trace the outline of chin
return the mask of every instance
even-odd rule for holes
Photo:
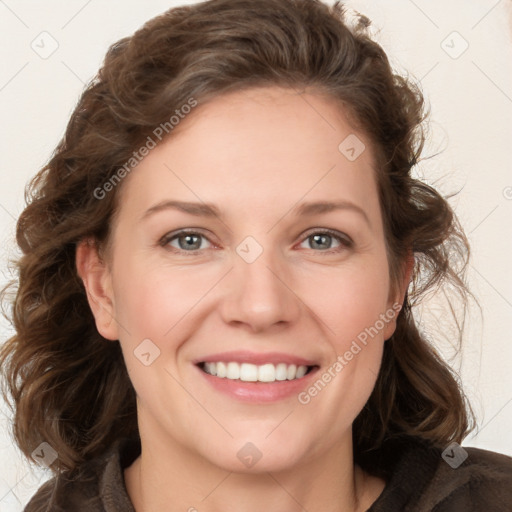
[[[287,471],[302,463],[307,454],[306,443],[302,442],[293,443],[290,439],[285,443],[278,439],[272,440],[260,434],[252,438],[247,435],[219,443],[220,450],[211,451],[211,443],[206,449],[207,453],[203,453],[204,458],[225,471],[248,474]]]
[[[255,475],[260,474],[286,472],[293,469],[300,463],[300,458],[295,457],[291,458],[289,454],[285,455],[268,453],[262,453],[260,458],[255,457],[252,461],[248,460],[243,463],[235,454],[234,458],[229,456],[220,461],[218,460],[212,462],[225,471],[242,474],[250,474]]]

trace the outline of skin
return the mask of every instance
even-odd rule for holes
[[[353,340],[396,303],[402,304],[410,273],[408,268],[403,282],[392,292],[370,142],[365,135],[354,130],[332,100],[317,94],[272,87],[229,93],[199,106],[123,180],[119,214],[113,227],[112,247],[102,261],[94,245],[84,241],[77,249],[77,269],[84,282],[99,332],[106,338],[120,342],[130,378],[137,393],[138,418],[143,454],[124,472],[127,491],[137,511],[177,510],[222,511],[365,511],[383,490],[385,482],[364,473],[353,461],[351,426],[374,388],[381,361],[383,346],[396,327],[393,319],[305,406],[295,396],[267,404],[245,403],[218,392],[199,376],[193,361],[216,352],[243,349],[255,352],[284,352],[318,361],[320,375],[348,350]],[[214,203],[223,217],[199,217],[173,209],[162,210],[141,220],[145,212],[158,202],[169,200]],[[297,217],[293,209],[304,202],[349,200],[365,213],[344,209]],[[185,253],[183,237],[160,245],[163,236],[185,228],[193,228],[206,238],[193,239],[200,251]],[[367,147],[355,161],[349,161],[337,148],[349,134],[355,134]],[[147,367],[133,354],[139,343],[148,338],[160,349],[160,355]],[[249,235],[264,249],[252,264],[240,257],[235,248]],[[263,454],[254,467],[245,467],[236,454],[249,441]],[[333,237],[318,245],[311,235],[324,233],[328,227],[354,243],[348,247]]]

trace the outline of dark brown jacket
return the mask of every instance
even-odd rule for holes
[[[377,500],[367,512],[512,512],[512,458],[498,453],[474,448],[463,447],[468,456],[459,466],[457,456],[464,453],[460,449],[443,453],[419,441],[415,441],[391,447],[381,457],[379,474],[386,476],[387,485]],[[87,464],[81,477],[73,482],[61,476],[53,478],[41,486],[23,512],[134,512],[124,484],[123,469],[131,464],[140,453],[140,442],[124,439],[119,441],[102,457]],[[167,512],[176,512],[170,507]]]

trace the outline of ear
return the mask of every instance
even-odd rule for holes
[[[76,249],[76,257],[75,261],[78,274],[83,281],[90,307],[95,318],[97,329],[102,336],[111,340],[118,340],[118,332],[117,323],[114,317],[114,303],[111,274],[107,264],[103,262],[98,252],[97,245],[94,240],[88,238],[79,242]]]
[[[410,283],[414,267],[415,259],[412,250],[410,250],[404,263],[403,278],[397,289],[394,297],[390,297],[390,300],[388,304],[388,310],[389,314],[387,318],[391,317],[391,311],[393,312],[392,317],[386,324],[384,328],[384,340],[389,339],[393,334],[396,328],[396,321],[404,301],[406,293]]]

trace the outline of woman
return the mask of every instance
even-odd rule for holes
[[[112,46],[98,75],[84,93],[50,162],[33,180],[31,200],[18,222],[19,288],[12,310],[16,335],[2,347],[1,360],[15,410],[14,435],[23,453],[50,466],[56,476],[40,488],[25,511],[227,511],[400,511],[510,510],[512,460],[504,455],[459,445],[472,427],[472,415],[455,377],[417,328],[411,310],[425,293],[446,282],[466,300],[463,272],[468,258],[467,240],[445,198],[410,175],[423,149],[423,100],[420,91],[407,80],[393,74],[384,51],[366,35],[366,17],[355,28],[344,24],[344,8],[309,0],[216,0],[170,10]]]

